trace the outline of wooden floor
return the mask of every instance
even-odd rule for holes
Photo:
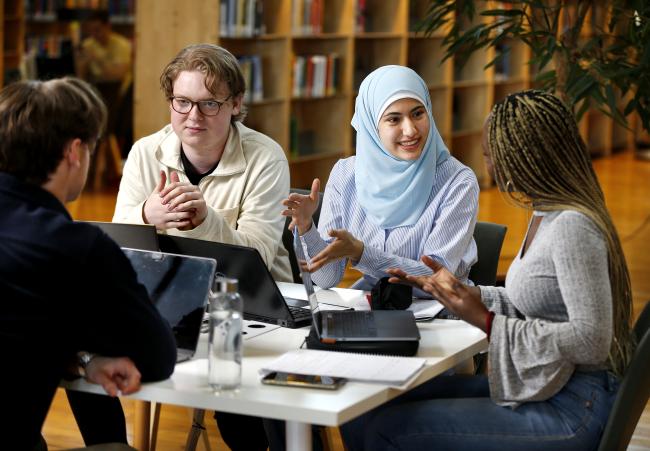
[[[625,152],[609,157],[595,160],[594,165],[606,196],[608,206],[620,235],[631,274],[635,312],[639,312],[650,298],[650,162],[635,160],[632,153]],[[506,225],[508,229],[499,266],[499,274],[503,276],[517,251],[525,232],[529,214],[508,204],[496,189],[481,191],[479,219]],[[46,439],[51,450],[64,449],[83,445],[82,441],[64,395],[59,391],[53,404],[43,430]],[[164,405],[159,433],[158,450],[182,450],[190,426],[191,412],[187,409]],[[75,219],[110,221],[115,201],[115,188],[98,193],[85,192],[80,199],[69,206]],[[650,403],[646,408],[628,450],[650,450]],[[219,437],[214,422],[210,419],[207,424],[211,448],[221,450],[227,449]],[[133,414],[133,402],[123,399],[130,434],[130,420]],[[342,286],[357,278],[354,273],[348,272]],[[335,440],[335,450],[342,450],[340,442]]]

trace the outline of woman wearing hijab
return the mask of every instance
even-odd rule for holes
[[[461,281],[466,282],[470,268],[477,258],[476,246],[472,237],[477,216],[479,187],[474,173],[450,155],[434,123],[429,92],[425,82],[412,70],[406,67],[391,65],[376,69],[361,83],[351,124],[357,131],[356,155],[339,161],[333,167],[325,191],[318,229],[313,227],[312,216],[318,206],[320,182],[314,179],[310,195],[291,194],[283,203],[287,208],[281,214],[292,217],[290,228],[297,227],[310,261],[309,266],[314,282],[325,289],[337,285],[343,276],[347,260],[364,275],[352,287],[368,291],[379,279],[389,275],[386,269],[398,267],[413,275],[429,275],[432,271],[418,259],[425,254],[449,269]]]

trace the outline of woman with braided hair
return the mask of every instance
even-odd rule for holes
[[[412,276],[399,269],[390,270],[393,282],[408,282],[430,293],[460,318],[486,332],[489,340],[488,375],[439,377],[384,406],[342,426],[343,433],[348,449],[521,450],[557,450],[596,449],[618,388],[618,377],[624,373],[635,346],[629,327],[631,308],[630,280],[622,249],[589,157],[570,110],[556,96],[535,89],[514,94],[494,106],[484,128],[483,151],[498,186],[514,204],[533,212],[526,239],[508,271],[505,287],[470,287],[460,282],[449,271],[426,256],[421,259],[434,273],[429,276]]]

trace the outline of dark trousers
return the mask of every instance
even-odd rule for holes
[[[232,451],[266,451],[269,445],[261,418],[256,417],[220,412],[215,412],[214,417],[216,421],[221,435],[224,441]]]
[[[104,443],[127,443],[125,417],[119,398],[112,398],[108,396],[75,391],[71,390],[65,390],[69,403],[83,439],[86,446]]]
[[[99,395],[69,390],[65,390],[75,418],[86,446],[104,443],[127,443],[125,419],[123,410],[118,398],[113,398],[103,395]],[[267,439],[263,423],[261,418],[220,412],[215,412],[214,416],[223,439],[232,451],[265,451],[269,445]]]

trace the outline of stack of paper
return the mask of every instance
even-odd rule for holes
[[[378,383],[399,387],[404,386],[417,375],[427,360],[420,358],[375,355],[300,349],[287,352],[263,368],[260,373],[267,374],[272,371],[306,375],[315,375],[346,378],[350,380]]]

